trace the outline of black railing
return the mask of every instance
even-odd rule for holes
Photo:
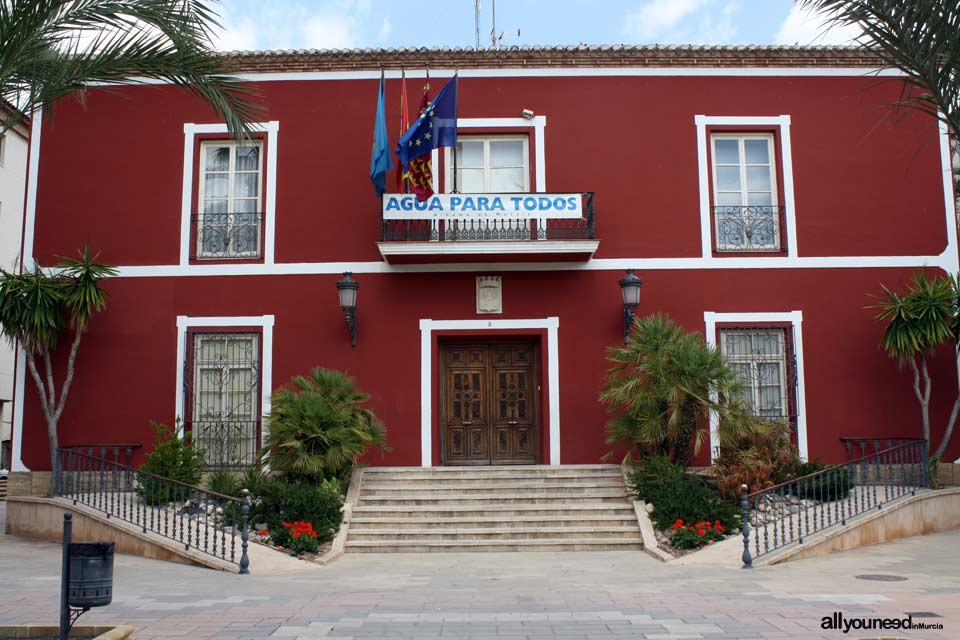
[[[263,213],[201,213],[191,215],[195,241],[192,259],[258,259],[262,257],[262,231]]]
[[[92,454],[72,449],[58,449],[59,468],[54,479],[55,494],[119,520],[133,524],[145,533],[149,532],[175,541],[184,545],[185,550],[195,550],[238,565],[240,573],[249,573],[248,543],[249,497],[235,498],[140,470],[108,459],[106,447],[100,447]]]
[[[260,422],[255,420],[203,419],[185,423],[191,439],[204,453],[205,466],[209,469],[244,469],[257,463],[260,437]]]
[[[766,252],[777,252],[782,250],[781,231],[783,227],[784,206],[713,206],[716,241],[716,251],[721,252],[747,252],[751,251]]]
[[[594,204],[594,192],[584,192],[583,197],[583,216],[579,218],[504,218],[496,217],[465,220],[434,220],[422,219],[400,220],[386,220],[381,217],[381,241],[388,242],[432,241],[488,241],[507,240],[511,241],[540,240],[596,240],[596,212]]]
[[[114,463],[121,463],[120,457],[122,456],[123,460],[122,464],[133,467],[134,452],[144,446],[140,443],[124,443],[120,444],[84,444],[60,445],[59,448],[66,451],[77,451],[92,456],[98,455],[104,458],[112,458]]]
[[[930,485],[927,442],[921,440],[908,442],[752,493],[744,493],[741,499],[743,548],[742,562],[749,568],[755,558],[795,543],[802,544],[810,535],[837,525],[845,526],[849,519],[884,506]]]
[[[848,459],[865,456],[869,453],[876,453],[884,449],[888,449],[909,442],[918,442],[924,439],[908,436],[887,436],[883,437],[871,436],[865,437],[840,437],[839,439],[843,444],[847,453]]]

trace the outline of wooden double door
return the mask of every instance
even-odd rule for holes
[[[441,343],[441,388],[443,465],[535,464],[539,462],[539,406],[540,402],[539,367],[539,345],[532,341]]]

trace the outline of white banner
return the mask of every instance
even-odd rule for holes
[[[382,217],[386,220],[442,220],[568,218],[583,218],[582,194],[518,194],[514,193],[492,194],[436,194],[422,202],[417,201],[416,196],[411,194],[384,194],[382,201]]]

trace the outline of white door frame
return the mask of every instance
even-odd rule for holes
[[[560,464],[559,368],[558,353],[558,316],[538,319],[470,320],[440,320],[420,319],[421,341],[421,467],[431,467],[433,455],[433,417],[432,413],[433,391],[433,363],[432,358],[433,332],[448,330],[485,330],[547,329],[547,399],[549,422],[549,464],[555,466]]]

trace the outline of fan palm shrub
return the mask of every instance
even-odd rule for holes
[[[702,334],[686,332],[666,315],[657,315],[636,319],[625,345],[608,348],[607,358],[612,364],[600,397],[614,417],[607,425],[607,443],[614,446],[626,444],[654,454],[669,456],[675,462],[686,466],[699,451],[707,434],[710,412],[720,415],[720,443],[750,430],[753,420],[740,402],[741,386],[735,374],[725,361],[719,349],[705,344]]]
[[[275,391],[272,397],[272,410],[268,417],[269,431],[262,454],[272,470],[293,477],[317,482],[324,478],[333,477],[346,478],[360,457],[371,447],[388,452],[385,426],[365,404],[369,399],[369,395],[358,390],[354,379],[343,372],[316,367],[308,376],[294,376],[288,385]]]
[[[211,43],[214,32],[220,27],[213,3],[203,0],[3,0],[0,4],[0,96],[5,104],[14,108],[3,124],[4,131],[24,117],[51,107],[58,99],[73,95],[83,101],[85,88],[92,83],[129,84],[143,83],[145,79],[157,79],[182,87],[206,102],[237,138],[244,136],[261,109],[251,100],[255,95],[253,87],[224,73],[224,59],[216,54]]]

